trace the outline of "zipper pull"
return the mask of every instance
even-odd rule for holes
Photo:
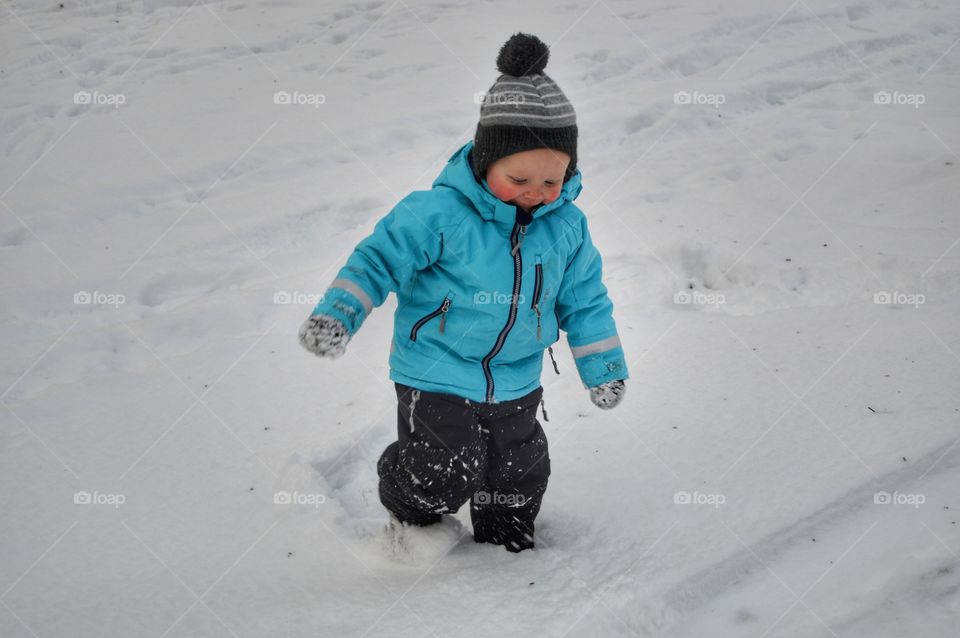
[[[511,252],[511,256],[516,256],[517,252],[520,250],[524,236],[526,231],[526,226],[521,224],[520,228],[520,232],[517,243],[514,246]]]
[[[534,305],[533,308],[536,313],[537,317],[537,337],[538,341],[541,341],[541,312],[538,305]]]
[[[545,410],[545,402],[541,397],[541,408],[544,419],[544,421],[549,421],[547,414]]]
[[[557,375],[561,374],[560,373],[558,366],[554,358],[552,347],[553,346],[548,346],[548,352],[551,360],[553,364],[554,369]]]
[[[451,302],[449,298],[445,298],[445,299],[441,308],[441,317],[439,326],[439,330],[440,334],[444,333],[446,314],[448,312]]]

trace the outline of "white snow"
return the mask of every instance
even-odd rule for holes
[[[0,15],[0,249],[4,351],[0,374],[0,636],[78,636],[954,636],[960,616],[960,322],[960,177],[960,6],[945,0],[654,2],[297,2],[282,0],[137,2],[1,0]],[[623,404],[607,412],[591,405],[564,344],[555,348],[561,376],[546,362],[544,380],[553,473],[538,522],[536,549],[515,555],[465,536],[437,561],[397,562],[382,548],[385,513],[377,498],[375,460],[396,432],[396,396],[386,372],[394,298],[375,312],[338,361],[318,360],[297,345],[296,330],[357,241],[409,190],[428,187],[453,151],[471,137],[479,114],[475,96],[494,82],[496,50],[516,31],[534,32],[553,47],[547,70],[577,108],[584,190],[579,200],[600,250],[631,372]],[[455,516],[470,530],[466,506]]]

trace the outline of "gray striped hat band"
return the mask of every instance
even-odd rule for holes
[[[484,126],[499,125],[528,126],[539,128],[556,128],[572,126],[576,124],[574,109],[558,86],[547,75],[534,75],[518,77],[503,75],[493,85],[487,93],[482,104],[479,124]]]

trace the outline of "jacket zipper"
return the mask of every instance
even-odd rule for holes
[[[511,255],[515,257],[521,248],[523,239],[526,233],[526,226],[520,225],[520,233],[516,243],[514,243],[511,251]]]
[[[541,330],[541,312],[539,307],[539,303],[542,290],[542,280],[543,274],[541,258],[538,254],[536,258],[535,269],[535,281],[533,298],[531,306],[537,317],[537,337],[538,341],[542,341]]]
[[[490,403],[494,402],[494,382],[490,367],[490,363],[503,347],[507,335],[514,325],[517,314],[517,301],[519,297],[521,284],[521,273],[522,261],[520,251],[521,235],[525,233],[525,227],[515,222],[511,237],[512,253],[514,264],[514,278],[510,309],[507,321],[500,333],[492,349],[482,360],[482,366],[487,383],[486,402]]]
[[[441,317],[439,328],[440,335],[444,333],[446,316],[452,302],[453,294],[451,290],[438,308],[416,322],[412,328],[410,335],[411,341],[416,341],[417,335],[421,327],[440,314]]]
[[[543,279],[543,273],[541,257],[539,254],[536,258],[535,271],[535,282],[534,295],[531,307],[535,312],[537,316],[537,337],[538,341],[542,341],[541,324],[541,311],[539,307],[540,297],[542,293]],[[547,350],[556,374],[560,374],[559,369],[554,357],[552,346],[548,346]],[[557,340],[559,340],[559,328],[558,326],[558,335]],[[557,315],[557,321],[559,327],[559,319]],[[546,421],[546,414],[544,410],[544,416]],[[555,314],[557,312],[555,307]]]

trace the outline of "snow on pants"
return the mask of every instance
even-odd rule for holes
[[[492,404],[475,402],[456,395],[422,391],[397,383],[398,409],[398,440],[385,449],[378,463],[379,493],[382,504],[402,521],[418,525],[427,525],[441,521],[441,514],[455,512],[469,500],[475,541],[499,544],[514,552],[533,547],[534,524],[550,474],[547,440],[535,414],[544,390],[539,388],[519,399]]]

